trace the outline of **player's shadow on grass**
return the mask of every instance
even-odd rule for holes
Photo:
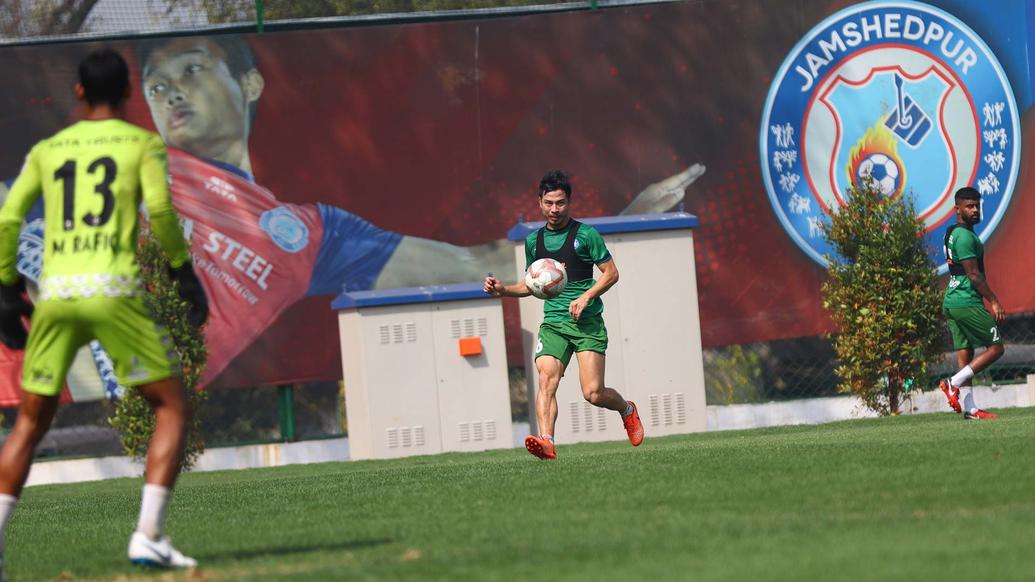
[[[211,561],[238,560],[275,556],[282,556],[327,551],[355,550],[369,548],[391,543],[395,540],[382,538],[380,539],[364,539],[335,543],[324,543],[292,546],[288,545],[266,547],[230,552],[223,552],[211,554],[205,554],[198,552],[199,561],[207,562]]]

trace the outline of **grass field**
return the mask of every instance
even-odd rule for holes
[[[624,443],[560,446],[558,462],[540,462],[522,450],[184,475],[174,499],[168,530],[180,548],[201,561],[202,568],[191,574],[153,574],[127,564],[124,550],[138,510],[139,479],[28,488],[11,524],[7,547],[8,573],[13,580],[354,580],[359,579],[536,580],[1033,580],[1035,570],[1035,409],[1004,411],[999,422],[966,422],[950,413],[650,439],[637,450]]]

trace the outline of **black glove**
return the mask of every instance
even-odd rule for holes
[[[19,277],[17,281],[11,285],[0,284],[0,341],[11,349],[20,350],[25,349],[28,333],[21,317],[31,317],[33,310],[33,305],[22,295],[25,291],[25,283],[23,278]]]
[[[190,261],[177,268],[170,268],[170,278],[178,283],[178,295],[190,304],[187,317],[192,326],[199,327],[204,324],[208,316],[208,301],[203,287],[196,275]]]

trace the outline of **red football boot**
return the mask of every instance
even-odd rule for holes
[[[530,454],[542,460],[552,460],[556,459],[556,451],[553,443],[550,439],[528,435],[525,440],[525,445]]]
[[[948,379],[944,379],[939,382],[939,387],[946,397],[951,408],[957,413],[963,412],[959,401],[959,396],[960,392],[958,388],[952,386]]]

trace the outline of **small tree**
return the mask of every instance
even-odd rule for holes
[[[898,413],[903,392],[914,382],[926,379],[929,367],[939,360],[942,334],[941,299],[936,270],[924,241],[923,224],[917,215],[912,197],[890,198],[882,195],[872,181],[850,188],[845,205],[833,214],[830,221],[823,226],[823,233],[838,255],[827,257],[829,279],[822,286],[824,303],[838,329],[832,340],[839,363],[836,371],[842,380],[838,391],[856,394],[871,409],[882,415]]]
[[[164,325],[169,332],[183,368],[183,378],[192,412],[189,422],[183,469],[190,470],[204,449],[201,431],[200,411],[207,397],[205,392],[195,389],[203,372],[207,355],[202,332],[187,321],[188,303],[179,297],[175,283],[169,278],[169,263],[149,229],[142,229],[138,244],[137,253],[141,268],[141,275],[148,292],[145,296],[145,302],[159,324]],[[135,460],[144,460],[155,426],[155,416],[149,404],[135,389],[124,390],[116,402],[114,414],[108,421],[119,433],[124,452]]]

